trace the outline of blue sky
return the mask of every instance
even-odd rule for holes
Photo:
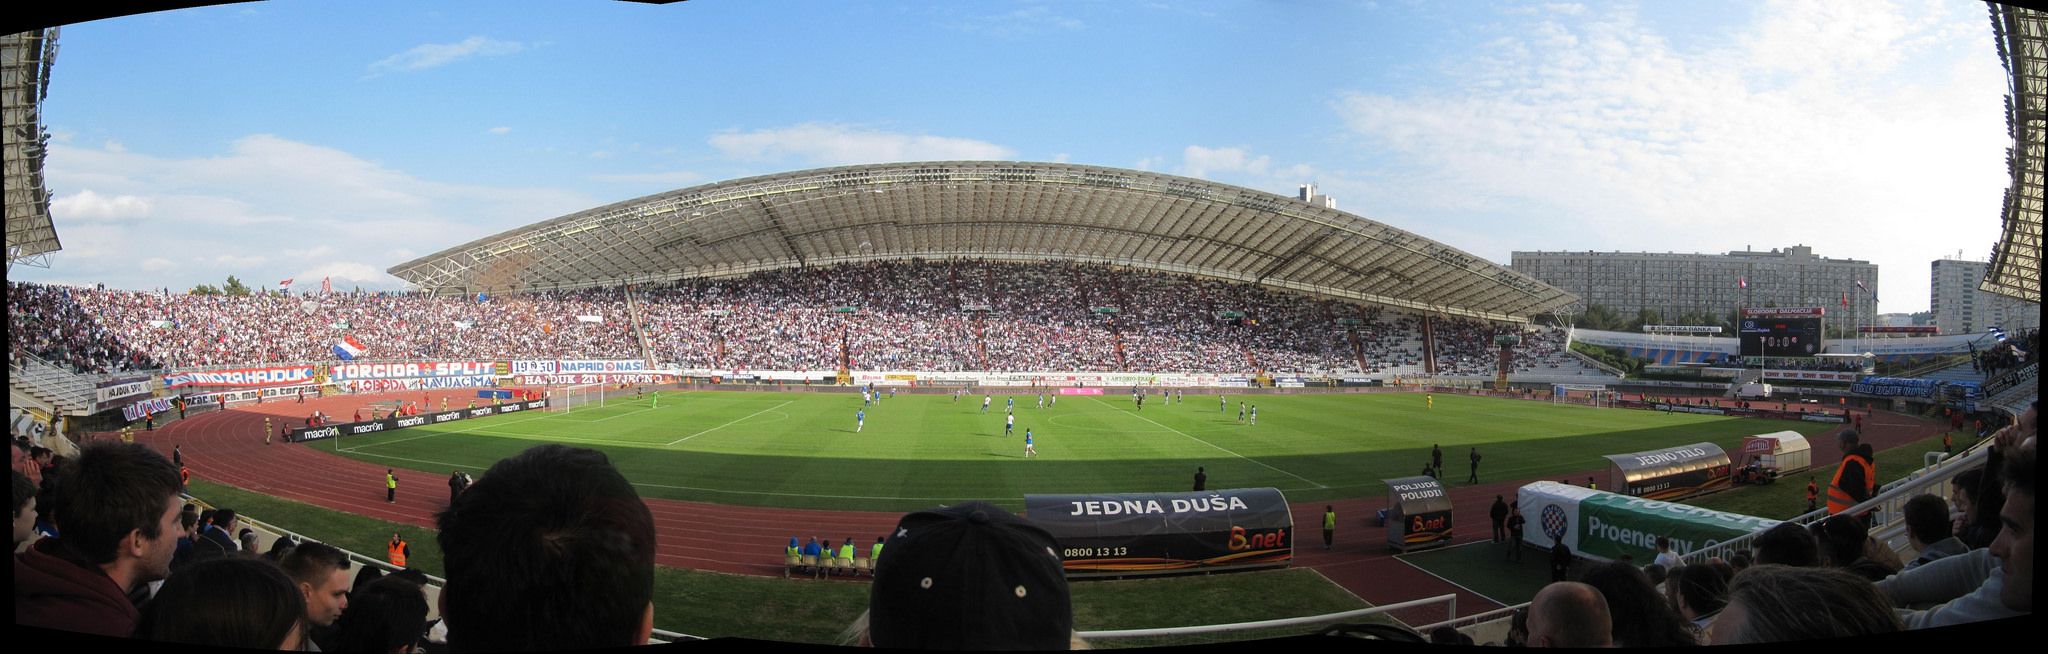
[[[1299,183],[1316,182],[1345,209],[1506,264],[1513,250],[1721,251],[1809,244],[1819,255],[1878,262],[1883,312],[1926,310],[1930,260],[1947,256],[1983,260],[1997,237],[2007,135],[2000,100],[2006,88],[1983,5],[1973,2],[1566,3],[1558,2],[862,2],[701,0],[671,7],[589,1],[417,3],[293,0],[144,14],[64,26],[44,117],[54,136],[46,170],[62,244],[49,269],[16,268],[11,279],[182,289],[235,275],[253,284],[332,277],[339,288],[401,289],[385,268],[469,240],[595,206],[686,186],[760,174],[855,163],[956,159],[1065,161],[1187,175],[1291,196]]]

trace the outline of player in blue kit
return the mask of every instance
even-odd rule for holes
[[[857,410],[856,416],[857,426],[856,432],[858,433],[865,428],[864,427],[865,412],[863,408],[862,410]]]
[[[1027,429],[1025,437],[1024,446],[1025,457],[1030,458],[1035,457],[1035,452],[1033,434],[1031,430]]]

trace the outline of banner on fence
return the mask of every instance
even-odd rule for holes
[[[601,373],[605,374],[641,372],[650,370],[644,360],[560,360],[558,364],[560,373]]]
[[[289,431],[288,440],[296,442],[333,438],[349,435],[360,435],[398,429],[515,412],[545,408],[548,403],[547,399],[420,415],[395,417],[312,428],[300,428]]]
[[[360,379],[341,382],[341,386],[351,392],[362,393],[408,390],[422,390],[490,387],[498,385],[498,378],[492,375],[479,375],[475,376],[427,378],[389,379]]]
[[[1545,481],[1523,486],[1517,491],[1519,506],[1529,518],[1518,538],[1534,547],[1549,548],[1557,537],[1579,555],[1608,562],[1627,554],[1637,561],[1651,561],[1656,553],[1655,541],[1658,536],[1670,537],[1674,551],[1683,554],[1777,525],[1779,521],[1594,490],[1571,485]]]
[[[517,375],[513,377],[514,385],[529,386],[596,384],[599,383],[660,384],[674,382],[676,376],[665,373],[644,373],[618,374],[535,374]]]
[[[1155,574],[1287,565],[1292,556],[1292,518],[1283,494],[1275,488],[1257,488],[1199,492],[1074,495],[1025,495],[1026,519],[1050,532],[1058,542],[1068,576]]]
[[[209,371],[197,371],[167,374],[163,376],[165,388],[179,388],[187,386],[264,386],[312,382],[315,377],[315,367],[311,365],[288,366]]]
[[[184,395],[188,408],[212,405],[225,405],[233,403],[255,401],[260,398],[287,397],[295,397],[301,392],[317,394],[318,388],[309,384],[300,386],[275,387],[211,393]]]
[[[498,366],[495,362],[460,361],[456,362],[423,362],[340,364],[331,366],[329,377],[337,381],[364,379],[400,379],[430,377],[472,376],[496,374]]]
[[[172,397],[147,399],[122,408],[124,418],[128,421],[140,420],[152,414],[164,413],[175,409]]]
[[[99,383],[95,390],[95,412],[116,406],[126,400],[151,393],[149,377],[113,379]]]

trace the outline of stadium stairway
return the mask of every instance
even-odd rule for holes
[[[1960,364],[1944,368],[1918,376],[1918,378],[1950,383],[1963,382],[1985,382],[1985,377],[1983,373],[1973,367],[1971,362],[1966,361]]]

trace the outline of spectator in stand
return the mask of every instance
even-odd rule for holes
[[[27,477],[18,471],[11,471],[12,478],[13,518],[13,534],[12,549],[18,553],[34,537],[34,526],[37,518],[36,499],[36,487]]]
[[[1951,535],[1950,508],[1945,500],[1935,494],[1922,494],[1909,499],[1903,508],[1903,515],[1906,525],[1909,544],[1919,556],[1904,565],[1902,569],[1909,570],[1940,558],[1965,552],[1969,549],[1960,539]]]
[[[1682,564],[1680,557],[1671,549],[1671,540],[1665,536],[1658,536],[1655,541],[1657,553],[1653,559],[1653,564],[1662,565],[1666,571]]]
[[[1665,582],[1670,603],[1687,622],[1696,642],[1705,643],[1712,624],[1719,612],[1725,607],[1728,583],[1736,573],[1726,564],[1683,565],[1672,571]]]
[[[383,569],[373,566],[365,565],[360,568],[351,583],[351,594],[359,592],[369,584],[385,576]]]
[[[1614,647],[1677,647],[1697,644],[1684,618],[1660,596],[1644,572],[1632,565],[1618,562],[1610,562],[1593,567],[1582,576],[1581,581],[1600,592],[1610,612],[1611,635]]]
[[[645,644],[651,632],[655,536],[651,513],[632,486],[600,451],[544,444],[499,462],[436,518],[448,578],[440,597],[452,652],[602,648]],[[522,574],[503,574],[514,568]]]
[[[1872,581],[1880,580],[1896,571],[1899,567],[1872,556],[1873,551],[1887,549],[1870,537],[1862,520],[1850,515],[1839,514],[1812,524],[1811,528],[1819,546],[1823,565],[1843,569]]]
[[[133,637],[158,642],[251,649],[298,650],[304,645],[301,621],[305,611],[304,601],[287,576],[272,562],[254,558],[237,557],[201,562],[167,580],[154,599],[145,604]]]
[[[1899,631],[1903,627],[1888,601],[1867,581],[1840,569],[1758,565],[1734,577],[1729,590],[1729,601],[1711,627],[1711,643],[1715,645],[1766,643],[1871,636]]]
[[[1528,646],[1541,648],[1613,647],[1612,634],[1613,623],[1607,601],[1597,589],[1586,584],[1575,582],[1553,582],[1538,592],[1530,604],[1528,623]]]
[[[394,574],[369,584],[353,598],[352,604],[336,623],[332,651],[386,654],[410,654],[424,636],[427,624],[428,606],[422,586],[413,580]]]
[[[1994,455],[2002,449],[2012,454],[2003,462],[2007,497],[1999,519],[2005,525],[1990,547],[1940,559],[1877,582],[1876,587],[1900,606],[1933,605],[1925,610],[1900,611],[1900,618],[1912,629],[1950,625],[2022,615],[2031,612],[2033,507],[2036,446],[2033,437],[2013,444],[2019,434],[2001,431]]]
[[[1748,549],[1741,549],[1735,551],[1729,558],[1727,562],[1730,568],[1731,575],[1754,565],[1754,555],[1752,551]]]
[[[968,650],[997,649],[1067,649],[1087,645],[1075,638],[1068,586],[1055,541],[1047,531],[983,501],[905,514],[887,542],[889,558],[879,561],[871,588],[869,612],[855,625],[861,645],[890,648]]]
[[[231,535],[238,526],[238,516],[233,508],[216,508],[213,513],[210,523],[200,529],[199,538],[193,546],[192,561],[196,562],[231,556],[240,552],[240,546],[235,538]]]
[[[55,504],[63,519],[63,536],[42,539],[14,559],[14,599],[16,624],[122,637],[133,633],[139,614],[127,594],[168,575],[176,540],[180,500],[175,468],[161,455],[144,445],[105,442],[86,444],[70,476],[58,487]]]
[[[1784,522],[1769,528],[1755,538],[1752,543],[1755,550],[1755,564],[1760,565],[1784,565],[1798,567],[1811,567],[1821,565],[1818,540],[1807,528],[1791,522]]]
[[[241,528],[238,534],[239,547],[241,555],[254,557],[259,555],[258,550],[260,549],[258,536],[252,529],[246,528]]]
[[[349,568],[351,564],[345,553],[338,549],[322,543],[308,541],[296,546],[281,559],[280,566],[292,580],[304,599],[306,610],[305,616],[308,627],[307,639],[323,646],[323,650],[330,649],[332,629],[336,621],[349,608],[350,578]]]

